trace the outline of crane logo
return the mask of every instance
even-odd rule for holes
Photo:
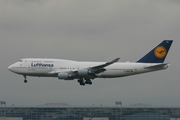
[[[157,58],[164,58],[166,56],[167,52],[166,48],[162,46],[159,46],[155,48],[154,53]]]

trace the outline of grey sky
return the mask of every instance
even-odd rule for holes
[[[125,105],[136,103],[145,103],[157,106],[179,106],[180,96],[180,84],[179,75],[180,67],[179,63],[180,27],[180,2],[177,0],[140,0],[136,1],[126,0],[73,0],[10,0],[0,0],[0,75],[0,100],[5,100],[8,104],[23,105],[37,105],[52,102],[61,102],[73,105],[115,105],[114,101],[120,100]],[[14,74],[6,69],[11,64],[22,58],[33,57],[69,59],[83,61],[108,61],[121,56],[120,62],[131,61],[136,61],[158,44],[165,39],[173,39],[174,42],[167,57],[166,61],[172,64],[167,70],[123,78],[111,79],[94,79],[92,86],[80,86],[76,81],[62,81],[55,78],[44,78],[28,77],[28,83],[24,84],[22,76]]]

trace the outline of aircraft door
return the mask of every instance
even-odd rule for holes
[[[23,64],[24,64],[23,67],[24,65],[29,72],[31,69],[30,62],[29,64],[27,60],[25,60]]]
[[[136,67],[135,69],[134,67],[133,74],[137,74],[138,71]]]

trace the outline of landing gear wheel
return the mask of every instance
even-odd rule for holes
[[[26,76],[24,75],[23,74],[24,78],[24,83],[27,83]]]
[[[86,78],[85,81],[86,79],[85,84],[87,84],[92,85],[92,81],[91,80]]]
[[[84,83],[80,83],[80,85],[84,86],[86,84]]]
[[[85,82],[85,84],[93,85],[92,84],[92,82]]]
[[[92,82],[89,82],[89,85],[92,85]]]
[[[84,86],[85,85],[83,77],[82,79],[81,77],[78,81],[80,85]]]

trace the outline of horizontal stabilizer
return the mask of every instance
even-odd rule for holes
[[[146,67],[143,69],[158,69],[167,68],[169,64],[170,63],[162,63],[164,64],[159,64]]]

